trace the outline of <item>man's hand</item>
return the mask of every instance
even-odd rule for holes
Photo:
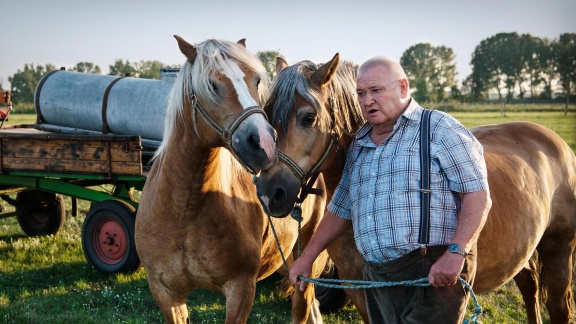
[[[310,277],[313,263],[314,259],[309,260],[303,253],[292,265],[289,270],[289,277],[291,284],[295,286],[299,284],[300,291],[304,291],[308,283],[297,278],[300,276],[306,277]]]
[[[463,268],[464,264],[465,258],[461,255],[447,251],[447,252],[438,259],[432,266],[428,277],[429,283],[433,286],[438,287],[442,287],[448,285],[453,285],[457,283],[457,279]]]

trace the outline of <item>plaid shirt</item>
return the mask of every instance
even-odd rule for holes
[[[418,239],[420,220],[420,163],[419,159],[420,141],[420,121],[423,109],[412,99],[410,104],[397,122],[388,138],[378,147],[369,137],[372,127],[366,124],[359,129],[347,154],[347,158],[341,180],[328,207],[329,211],[338,216],[352,221],[357,247],[366,261],[375,262],[388,262],[419,248]],[[458,214],[461,206],[458,194],[477,191],[487,187],[487,172],[481,144],[466,128],[455,119],[447,114],[435,110],[431,117],[431,190],[430,245],[449,244],[456,230]]]

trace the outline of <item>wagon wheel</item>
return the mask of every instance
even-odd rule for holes
[[[29,236],[52,235],[57,234],[61,229],[65,221],[65,205],[64,200],[61,195],[56,194],[40,190],[30,190],[18,193],[16,199],[16,209],[18,222],[24,233]]]
[[[317,285],[315,287],[315,295],[320,304],[320,310],[322,314],[330,314],[338,311],[345,307],[349,302],[350,300],[342,288],[330,288]],[[321,278],[338,279],[338,270],[336,266],[332,266],[329,272],[321,274]]]
[[[131,273],[137,270],[142,266],[136,250],[135,243],[135,207],[121,201],[113,200],[109,200],[94,204],[88,213],[84,221],[82,229],[82,245],[85,256],[89,264],[93,267],[103,272],[110,273]]]

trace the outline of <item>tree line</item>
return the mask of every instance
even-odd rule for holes
[[[451,99],[471,102],[489,100],[489,93],[496,93],[501,102],[512,99],[514,93],[520,98],[553,99],[555,90],[567,99],[576,92],[576,33],[565,33],[554,39],[535,37],[529,34],[499,33],[483,40],[476,46],[471,58],[472,72],[458,86],[455,54],[450,47],[433,45],[429,43],[418,43],[405,50],[400,61],[406,72],[413,91],[412,96],[420,102],[439,102]],[[23,70],[18,70],[9,80],[14,103],[33,102],[34,90],[42,75],[57,68],[51,64],[43,65],[25,64]],[[109,65],[109,75],[128,75],[141,78],[160,79],[160,67],[178,67],[170,66],[158,61],[146,61],[134,62],[118,59],[113,65]],[[263,51],[256,53],[266,68],[271,79],[275,76],[275,59],[282,54],[276,51]],[[88,73],[102,74],[100,67],[89,62],[80,62],[67,70]]]

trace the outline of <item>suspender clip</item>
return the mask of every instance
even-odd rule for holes
[[[427,251],[427,246],[425,244],[421,244],[420,247],[421,256],[422,255],[426,255]]]

